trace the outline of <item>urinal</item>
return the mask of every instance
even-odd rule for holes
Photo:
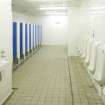
[[[102,93],[102,97],[104,104],[105,102],[105,88],[104,86]]]
[[[95,74],[93,75],[93,79],[94,78],[96,82],[98,82],[99,85],[104,85],[105,83],[105,46],[103,47],[102,45],[100,46],[99,47],[97,50],[96,65],[95,70]]]
[[[83,52],[81,58],[83,58],[83,60],[86,56],[87,46],[87,40],[85,40],[84,43],[83,48]]]
[[[103,94],[105,97],[105,86],[103,89]]]
[[[83,40],[82,40],[80,44],[80,54],[81,58],[82,58],[84,51],[85,46],[84,48],[85,44]]]
[[[97,53],[97,49],[101,42],[96,41],[98,42],[96,42],[94,40],[91,47],[90,58],[89,60],[91,61],[89,61],[88,72],[93,74],[95,72],[96,58]]]
[[[87,53],[85,61],[86,64],[89,64],[90,55],[92,44],[93,40],[89,40],[87,44]]]
[[[82,54],[82,50],[83,52],[82,48],[83,50],[83,42],[81,40],[77,49],[78,52],[81,57]]]
[[[77,52],[78,52],[80,56],[81,52],[81,42],[79,42],[79,44],[77,48]]]

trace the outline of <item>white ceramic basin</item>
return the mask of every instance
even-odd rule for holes
[[[103,95],[105,95],[105,86],[103,90]]]
[[[93,74],[94,74],[95,70],[96,63],[97,49],[101,43],[99,42],[96,42],[92,43],[91,51],[90,54],[91,52],[90,56],[90,60],[88,68],[88,71]]]
[[[1,59],[0,62],[0,71],[4,70],[2,69],[7,63],[8,65],[8,60],[4,59]]]
[[[93,40],[89,40],[87,46],[87,53],[86,57],[85,62],[87,65],[89,63],[90,57],[91,48],[93,43],[92,44]]]

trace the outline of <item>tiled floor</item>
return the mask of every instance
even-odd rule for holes
[[[98,95],[94,86],[90,78],[90,77],[87,72],[83,65],[80,61],[80,59],[76,57],[71,57],[73,58],[69,59],[70,70],[71,76],[72,85],[73,97],[73,101],[74,105],[103,105],[102,101]]]
[[[13,75],[13,87],[17,89],[12,96],[6,103],[5,105],[102,105],[101,101],[98,95],[97,94],[95,89],[87,73],[81,65],[81,64],[78,58],[72,58],[68,60],[67,61],[67,56],[66,49],[63,47],[55,47],[51,46],[53,47],[44,47],[38,52],[16,71],[15,72]],[[69,73],[69,69],[70,67],[70,71]],[[69,60],[69,64],[68,62]],[[70,77],[71,75],[71,79]]]

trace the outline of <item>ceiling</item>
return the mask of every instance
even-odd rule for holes
[[[50,10],[40,10],[40,7],[71,7],[75,7],[80,6],[81,0],[12,0],[12,7],[13,11],[16,11],[24,13],[25,14],[38,16],[36,15],[47,15],[46,12],[52,12],[53,11],[55,13],[55,9],[54,11],[53,8],[49,11]],[[67,13],[67,9],[57,9],[56,12],[59,14],[65,13],[66,14]]]

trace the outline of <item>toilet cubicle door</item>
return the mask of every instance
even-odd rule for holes
[[[23,23],[20,23],[20,56],[22,59],[23,55]]]
[[[17,57],[17,23],[15,22],[13,22],[13,59],[14,61]]]
[[[28,50],[28,27],[26,22],[25,27],[25,54],[27,54]]]
[[[29,24],[29,49],[31,53],[31,24]]]

